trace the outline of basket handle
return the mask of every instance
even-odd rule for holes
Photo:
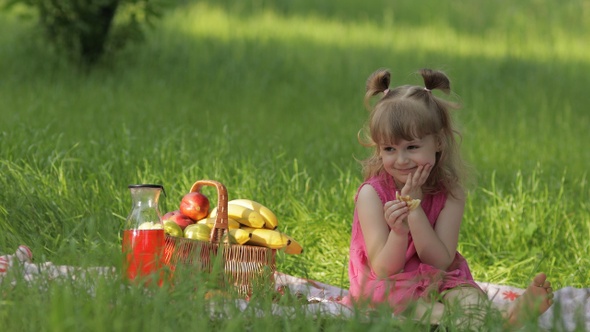
[[[210,242],[215,243],[219,243],[223,236],[223,233],[228,230],[228,199],[227,190],[225,186],[221,183],[217,181],[211,180],[198,180],[191,186],[190,192],[201,192],[202,187],[207,186],[212,186],[216,188],[217,192],[218,199],[217,206],[217,213],[214,225],[212,228],[210,238]]]

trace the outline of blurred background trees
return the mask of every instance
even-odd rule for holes
[[[162,16],[166,5],[170,5],[174,1],[154,0],[10,0],[3,6],[7,9],[19,6],[24,6],[33,10],[44,38],[55,50],[77,63],[84,65],[94,65],[107,53],[119,50],[129,43],[143,40],[145,27],[154,26],[154,22]]]

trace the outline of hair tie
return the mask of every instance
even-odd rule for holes
[[[427,92],[431,92],[431,89],[429,89],[425,87],[424,86],[424,90]]]

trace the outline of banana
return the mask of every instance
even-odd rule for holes
[[[258,228],[262,228],[265,223],[264,219],[260,213],[248,208],[239,205],[233,204],[228,204],[228,217],[233,219],[245,226],[249,227]]]
[[[204,224],[210,227],[212,229],[215,223],[215,216],[213,217],[209,217],[200,220],[196,223],[200,224]],[[231,218],[228,218],[228,228],[231,229],[235,229],[239,228],[241,224],[239,223],[235,220]]]
[[[272,210],[258,202],[248,199],[236,199],[228,202],[228,204],[233,204],[242,206],[253,210],[259,213],[263,218],[265,222],[264,228],[273,229],[277,228],[278,224],[278,220],[275,214]]]
[[[225,233],[224,237],[225,239],[225,236],[229,236],[230,243],[235,244],[239,244],[241,245],[245,243],[250,239],[252,235],[247,231],[243,229],[237,228],[233,229],[229,229],[229,231]]]
[[[202,219],[196,222],[196,224],[202,224],[207,226],[211,229],[213,226],[213,224],[215,219],[210,217],[206,217],[208,218]],[[212,223],[208,223],[208,220],[211,219],[213,220]]]
[[[228,204],[228,219],[233,219],[239,223],[244,226],[256,228],[262,228],[265,224],[264,218],[257,212],[253,210],[239,205],[233,204]],[[212,218],[216,217],[217,213],[217,207],[211,211],[209,217]]]
[[[211,233],[211,229],[206,224],[202,224],[198,223],[197,224],[193,224],[186,227],[184,231],[184,237],[187,238],[195,240],[205,241],[209,241]]]
[[[284,252],[287,254],[302,254],[304,250],[301,244],[297,241],[291,237],[287,235],[285,235],[289,240],[289,241],[288,245],[284,248]]]
[[[264,228],[260,228],[244,227],[240,228],[252,234],[250,240],[245,243],[248,244],[267,247],[273,249],[280,249],[285,248],[289,244],[290,240],[286,235],[282,233],[277,230],[273,230]]]

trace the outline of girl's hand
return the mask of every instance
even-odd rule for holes
[[[409,233],[409,227],[407,221],[407,217],[409,213],[409,210],[407,206],[407,203],[399,200],[393,200],[385,203],[384,208],[384,217],[390,229],[396,233],[401,235]]]
[[[432,169],[432,165],[428,164],[420,165],[415,172],[409,175],[405,184],[401,191],[402,196],[408,195],[415,199],[422,199],[422,190],[421,188],[428,178]]]

